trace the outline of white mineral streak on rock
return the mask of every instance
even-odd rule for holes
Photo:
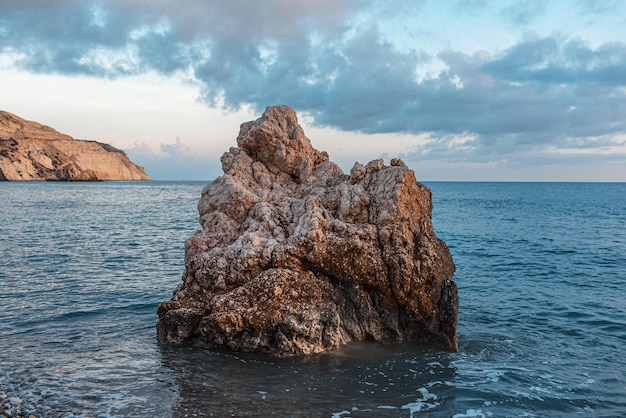
[[[399,159],[393,159],[389,168],[379,159],[364,165],[356,163],[348,176],[326,154],[314,149],[298,123],[295,112],[287,106],[268,107],[260,119],[242,124],[236,148],[232,148],[221,158],[224,175],[205,187],[198,205],[202,230],[187,240],[183,283],[175,290],[173,298],[159,305],[158,337],[162,342],[177,343],[188,340],[207,345],[222,345],[237,350],[266,352],[280,356],[311,354],[338,347],[351,341],[391,338],[403,340],[433,340],[452,350],[457,350],[456,325],[458,302],[456,286],[451,280],[455,267],[446,245],[435,236],[431,222],[431,191],[416,181],[413,172]]]

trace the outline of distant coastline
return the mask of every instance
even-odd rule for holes
[[[27,120],[5,111],[0,111],[0,181],[30,181],[34,180],[57,181],[92,181],[115,180],[151,180],[144,168],[133,163],[124,151],[107,144],[92,140],[78,140],[37,122]]]

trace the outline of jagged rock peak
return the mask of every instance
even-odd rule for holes
[[[237,141],[239,147],[248,153],[254,160],[263,163],[270,171],[282,170],[296,177],[309,175],[311,167],[324,159],[321,153],[313,148],[298,122],[296,113],[291,107],[283,106],[268,107],[260,119],[242,124]],[[329,158],[326,153],[325,159]]]
[[[446,244],[435,236],[431,220],[431,190],[417,182],[412,171],[399,159],[393,159],[388,167],[379,159],[364,165],[357,162],[347,175],[322,152],[314,149],[298,123],[295,111],[287,106],[267,107],[261,118],[242,124],[237,144],[222,156],[223,175],[205,187],[198,205],[202,229],[186,241],[184,280],[174,292],[173,298],[159,305],[158,339],[163,342],[176,343],[188,340],[203,344],[226,346],[236,350],[261,351],[280,356],[310,354],[338,347],[351,341],[390,339],[434,341],[451,350],[457,350],[456,329],[458,302],[456,286],[452,280],[455,267]]]

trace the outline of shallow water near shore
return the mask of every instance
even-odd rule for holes
[[[46,417],[139,416],[177,417],[196,416],[267,416],[388,417],[621,416],[626,410],[626,297],[626,184],[530,183],[427,183],[433,191],[433,222],[438,236],[447,242],[457,266],[455,280],[460,290],[459,353],[448,353],[410,343],[360,343],[308,358],[278,359],[257,355],[158,345],[155,335],[157,303],[170,298],[184,271],[184,240],[199,228],[196,207],[204,182],[0,183],[0,384],[8,399],[21,400],[24,412]]]

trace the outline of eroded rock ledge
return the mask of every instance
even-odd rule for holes
[[[434,341],[451,350],[457,350],[456,324],[458,309],[457,287],[452,280],[455,267],[447,246],[435,235],[431,221],[431,190],[416,181],[413,173],[400,159],[392,159],[389,167],[377,159],[364,166],[356,162],[348,176],[323,152],[314,149],[298,123],[295,111],[287,106],[268,107],[259,120],[242,124],[236,148],[232,148],[221,158],[224,174],[205,187],[198,205],[202,229],[186,241],[185,273],[171,300],[159,305],[158,340],[167,343],[178,343],[188,340],[206,345],[226,346],[235,350],[268,352],[279,357],[315,353],[338,347],[351,341],[393,339]]]

